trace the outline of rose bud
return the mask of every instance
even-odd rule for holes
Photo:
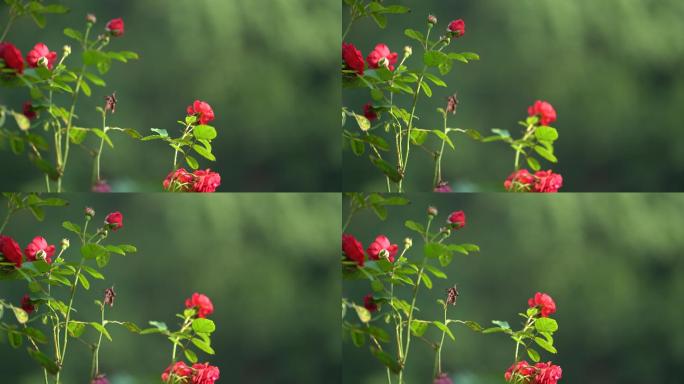
[[[459,229],[465,227],[466,223],[466,216],[464,212],[462,211],[456,211],[452,213],[451,213],[448,219],[448,222],[452,224],[452,228]]]
[[[86,21],[89,23],[94,24],[97,22],[97,19],[95,15],[91,13],[88,13],[86,17]]]
[[[411,46],[405,46],[404,49],[404,56],[407,57],[411,56],[413,52]]]
[[[431,26],[433,26],[437,24],[438,22],[437,17],[431,14],[428,17],[428,24]]]
[[[70,240],[66,238],[65,238],[61,240],[61,246],[62,250],[65,250],[69,248],[70,244]]]
[[[432,206],[429,206],[427,212],[429,216],[434,217],[438,215],[438,211],[436,207]]]
[[[105,28],[111,35],[115,37],[119,37],[123,35],[124,33],[124,23],[122,19],[123,18],[117,18],[111,20],[107,23]]]
[[[106,226],[114,231],[116,231],[123,227],[123,217],[121,213],[117,211],[116,212],[110,213],[105,219],[105,224]]]
[[[407,249],[411,248],[413,244],[413,242],[411,238],[408,237],[404,239],[404,248]]]
[[[87,219],[90,219],[94,217],[95,215],[95,210],[90,207],[86,207],[85,210],[85,215]]]

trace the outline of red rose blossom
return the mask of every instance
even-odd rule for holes
[[[557,118],[557,114],[555,110],[551,104],[545,101],[537,100],[533,105],[528,108],[528,112],[529,116],[539,116],[541,125],[548,125],[554,122]]]
[[[465,227],[466,223],[466,216],[464,212],[462,211],[455,211],[450,214],[448,218],[448,222],[454,224],[455,224],[455,228],[458,229]]]
[[[441,373],[434,379],[433,384],[453,384],[453,382],[449,376],[445,373]]]
[[[214,384],[219,378],[220,372],[218,367],[212,366],[207,363],[202,364],[195,364],[191,367],[195,371],[191,381],[192,384]]]
[[[369,295],[364,296],[364,306],[370,313],[375,312],[378,310],[378,306],[374,299],[372,294],[367,294]]]
[[[504,183],[504,186],[507,191],[529,191],[531,187],[535,180],[534,176],[526,169],[520,169],[509,176]]]
[[[122,214],[120,212],[116,211],[106,216],[105,220],[105,224],[114,231],[116,231],[123,227],[123,221],[122,223],[123,218]]]
[[[365,64],[362,53],[352,44],[342,43],[342,57],[345,63],[347,69],[356,71],[358,75],[363,76],[365,67]]]
[[[33,120],[37,118],[37,113],[33,107],[32,102],[30,101],[25,101],[23,105],[23,113],[29,120]]]
[[[118,37],[122,36],[124,33],[124,23],[122,19],[123,18],[117,18],[109,21],[106,25],[105,29],[110,32],[113,36]]]
[[[10,237],[0,235],[0,251],[3,255],[5,260],[15,264],[17,268],[21,268],[22,264],[23,256],[20,247],[16,241]]]
[[[187,107],[187,114],[190,116],[194,115],[198,116],[198,120],[200,124],[207,124],[215,119],[215,115],[213,110],[211,106],[207,103],[199,100],[195,100],[192,105]]]
[[[52,257],[54,253],[55,249],[55,245],[48,245],[46,239],[40,236],[36,236],[27,246],[25,250],[25,254],[28,261],[37,261],[37,253],[42,250],[45,254],[45,260],[48,264],[52,263]]]
[[[364,105],[364,115],[368,120],[373,121],[378,119],[378,116],[372,104],[368,103]]]
[[[395,52],[392,53],[387,45],[383,44],[377,44],[374,50],[368,55],[367,60],[369,67],[374,68],[379,68],[381,59],[386,59],[387,64],[387,68],[391,71],[395,70],[394,64],[396,64],[399,55]]]
[[[554,365],[550,362],[545,363],[539,363],[535,364],[535,368],[537,369],[537,373],[533,384],[557,384],[558,380],[562,379],[562,370],[560,366]]]
[[[10,68],[15,70],[19,74],[23,74],[24,65],[24,61],[23,56],[21,52],[17,47],[10,43],[0,43],[0,57],[4,62],[6,68]]]
[[[374,242],[370,244],[367,250],[370,259],[374,260],[378,260],[382,257],[386,257],[390,262],[395,262],[395,256],[398,250],[398,244],[391,244],[388,238],[384,235],[380,235],[376,237]]]
[[[506,381],[509,382],[517,376],[518,378],[523,377],[528,378],[528,383],[531,378],[531,376],[535,374],[536,370],[533,366],[530,366],[528,362],[523,360],[513,364],[506,371],[504,376]]]
[[[456,37],[460,37],[464,35],[465,33],[466,28],[465,23],[462,19],[458,19],[453,21],[448,25],[448,30],[453,33],[454,33]]]
[[[214,309],[213,305],[210,299],[206,295],[197,293],[193,293],[192,297],[185,300],[185,304],[186,308],[196,308],[198,312],[197,317],[204,318],[213,313]]]
[[[193,174],[188,172],[184,168],[180,168],[175,171],[170,173],[166,178],[163,183],[164,190],[171,191],[175,191],[188,192],[192,190],[194,178]]]
[[[534,187],[534,192],[547,193],[556,193],[563,185],[563,177],[559,174],[555,174],[550,170],[546,171],[540,171],[535,173],[536,181]]]
[[[162,381],[166,383],[169,379],[172,374],[176,379],[182,378],[189,378],[193,374],[193,370],[182,361],[178,361],[165,369],[161,376]]]
[[[556,305],[554,301],[548,294],[537,292],[534,296],[528,300],[528,304],[530,308],[536,307],[540,308],[540,312],[542,317],[548,317],[556,312]]]
[[[193,173],[194,179],[193,191],[203,193],[214,193],[221,183],[221,178],[219,174],[208,169],[206,170],[198,170]]]
[[[25,294],[22,298],[21,301],[20,306],[23,310],[29,314],[35,311],[35,307],[32,303],[29,295]]]
[[[353,235],[343,234],[342,237],[342,250],[345,255],[348,259],[357,263],[359,267],[363,267],[364,265],[365,256],[362,243],[357,240]]]
[[[50,51],[48,47],[43,43],[37,43],[33,48],[27,55],[26,59],[30,67],[34,68],[38,67],[40,58],[45,58],[47,61],[47,68],[52,70],[55,62],[57,58],[57,53],[53,51]]]

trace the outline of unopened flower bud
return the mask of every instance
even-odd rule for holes
[[[411,46],[405,46],[404,49],[404,55],[407,57],[411,56],[413,52]]]
[[[48,68],[49,66],[49,62],[47,58],[43,56],[38,59],[37,64],[40,67]]]
[[[429,206],[427,212],[429,216],[434,217],[438,215],[438,211],[436,207],[432,206]]]
[[[70,55],[72,51],[70,45],[64,45],[63,48],[63,57],[66,57]]]
[[[61,246],[62,250],[65,250],[69,248],[70,244],[70,243],[69,239],[65,238],[61,240]]]
[[[97,19],[95,15],[91,13],[88,13],[86,17],[86,21],[89,23],[94,24],[97,22]]]
[[[435,15],[430,14],[428,17],[428,22],[430,26],[432,26],[436,25],[438,21]]]
[[[411,238],[408,237],[404,239],[404,248],[407,249],[411,248],[413,244],[413,242]]]
[[[85,210],[85,215],[87,220],[91,219],[95,216],[95,212],[93,208],[89,207],[86,207]]]

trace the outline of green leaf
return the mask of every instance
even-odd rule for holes
[[[84,78],[80,83],[81,91],[88,97],[90,97],[92,93],[91,89],[86,80]]]
[[[25,131],[29,130],[31,125],[30,121],[24,114],[20,113],[12,112],[14,118],[20,130]]]
[[[94,322],[90,322],[89,325],[105,336],[109,341],[112,341],[111,335],[109,333],[104,326],[103,327],[100,323]]]
[[[187,155],[185,156],[185,160],[189,167],[195,170],[199,168],[199,165],[197,161],[194,157]]]
[[[27,312],[21,308],[12,306],[12,309],[16,319],[20,324],[24,324],[29,321],[29,316]]]
[[[533,362],[539,362],[541,358],[538,352],[535,350],[531,348],[527,348],[527,351],[528,355]]]
[[[354,117],[359,127],[363,132],[368,131],[371,127],[371,122],[364,116],[354,113],[353,112],[353,117]]]
[[[430,132],[434,133],[437,136],[442,140],[446,142],[452,149],[455,149],[455,147],[453,143],[447,134],[446,134],[442,131],[438,130],[434,130]]]
[[[72,143],[77,144],[82,144],[86,138],[89,131],[89,129],[77,127],[72,127],[69,131],[69,136]]]
[[[82,268],[83,270],[94,278],[96,279],[103,280],[104,278],[104,276],[98,271],[93,268],[84,265]]]
[[[368,323],[371,319],[371,313],[364,307],[357,305],[353,305],[354,308],[360,321],[364,323]]]
[[[556,141],[559,137],[557,130],[555,128],[547,126],[539,126],[535,131],[535,136],[538,140],[551,142]]]
[[[89,290],[90,286],[90,284],[86,277],[82,274],[79,274],[78,277],[79,282],[80,282],[84,289]]]
[[[393,372],[397,373],[401,371],[401,367],[397,361],[397,360],[387,353],[378,349],[375,347],[371,347],[371,352],[376,358]]]
[[[558,329],[558,325],[555,319],[542,317],[538,319],[537,319],[534,324],[537,331],[542,332],[555,333]]]
[[[406,220],[408,221],[405,221],[405,227],[414,231],[422,235],[425,234],[425,228],[420,224],[416,222],[410,220]]]
[[[426,263],[425,268],[437,278],[443,279],[447,279],[447,275],[444,272],[437,268],[431,265],[427,264]]]
[[[432,289],[432,285],[433,287],[432,281],[429,277],[424,271],[421,275],[421,280],[426,287],[426,288],[431,289]]]
[[[439,243],[427,243],[424,247],[424,253],[426,257],[431,258],[438,258],[443,255],[447,254],[451,254],[451,251],[447,245]]]
[[[443,87],[447,87],[447,85],[443,80],[436,76],[430,73],[427,72],[423,75],[437,86]]]
[[[74,338],[79,338],[83,333],[85,331],[86,325],[85,323],[75,322],[69,322],[68,329],[69,335]]]
[[[415,319],[411,321],[411,331],[414,336],[418,337],[422,337],[428,329],[430,324],[429,322],[421,320],[415,320]]]
[[[424,130],[416,129],[412,129],[411,132],[411,140],[413,144],[421,146],[424,143],[428,136],[428,131]]]
[[[538,345],[547,351],[551,353],[556,354],[557,352],[556,348],[550,343],[545,339],[543,339],[539,337],[535,337],[534,339],[537,344]]]
[[[210,141],[217,137],[217,133],[215,128],[211,126],[207,125],[197,125],[193,130],[193,134],[196,139],[201,140],[208,140]]]
[[[446,324],[437,321],[433,321],[433,324],[438,328],[448,335],[451,339],[455,341],[455,338],[453,334]]]
[[[97,128],[93,128],[91,131],[96,135],[102,139],[108,144],[110,148],[113,148],[114,147],[112,142],[108,135],[102,130]]]
[[[363,138],[363,140],[367,142],[373,146],[377,149],[381,151],[388,151],[390,147],[389,146],[389,145],[382,137],[374,135],[369,135]]]
[[[160,137],[165,138],[169,137],[169,135],[166,129],[151,128],[150,130],[158,134]]]
[[[541,156],[547,160],[553,163],[557,163],[558,161],[554,154],[552,153],[544,147],[538,145],[534,147],[535,151]]]
[[[214,323],[212,320],[204,318],[198,318],[192,321],[192,329],[197,333],[210,333],[214,332],[216,328]]]
[[[350,335],[352,339],[353,344],[357,347],[360,347],[364,345],[365,341],[365,334],[359,330],[353,329],[351,330],[350,331]]]
[[[110,259],[110,254],[108,253],[97,257],[96,262],[99,268],[103,268],[109,263]]]
[[[424,81],[420,83],[421,88],[427,97],[432,97],[432,91],[427,82]]]
[[[137,248],[135,246],[127,244],[120,244],[122,245],[118,245],[118,247],[127,253],[135,253],[137,252]]]
[[[208,150],[204,147],[196,144],[191,147],[196,151],[194,152],[196,152],[203,157],[211,161],[215,161],[216,159],[214,155]]]
[[[55,374],[59,372],[59,368],[57,364],[46,355],[39,351],[29,348],[28,351],[29,356],[36,361],[51,374]]]
[[[410,38],[420,42],[422,45],[425,41],[425,37],[421,32],[411,29],[406,29],[404,32],[405,35]]]
[[[87,259],[96,259],[100,257],[109,254],[106,248],[98,244],[92,243],[88,243],[81,247],[81,254]]]
[[[348,138],[348,142],[353,153],[357,156],[362,156],[365,151],[365,145],[363,141],[361,140],[356,139],[352,138]]]
[[[65,28],[63,31],[64,35],[78,41],[83,41],[83,37],[82,33],[78,31],[71,28]]]
[[[506,330],[510,329],[510,326],[508,322],[504,321],[502,321],[492,320],[492,323],[502,329]]]
[[[400,175],[396,168],[387,162],[382,159],[378,158],[374,156],[371,156],[370,159],[373,165],[381,171],[392,181],[397,183],[402,180],[403,177]]]
[[[535,158],[531,157],[528,157],[526,158],[528,166],[534,171],[538,171],[541,169],[541,165],[540,164]]]
[[[424,54],[423,58],[424,64],[430,67],[438,67],[446,63],[450,63],[450,59],[448,55],[442,52],[438,51],[429,51]]]
[[[196,354],[190,349],[184,349],[183,351],[186,358],[189,362],[193,364],[197,362],[198,360],[198,358]]]
[[[86,78],[91,81],[94,85],[102,87],[106,86],[106,82],[103,79],[96,75],[92,73],[85,73]]]
[[[196,347],[208,354],[213,355],[215,352],[211,346],[209,344],[202,340],[197,338],[193,338],[191,341]]]

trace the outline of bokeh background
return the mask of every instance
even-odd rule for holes
[[[125,20],[126,36],[114,40],[110,47],[117,50],[133,50],[140,54],[141,60],[113,66],[105,78],[108,87],[93,87],[92,98],[81,98],[79,126],[97,127],[100,120],[94,108],[102,104],[104,96],[116,91],[119,101],[116,114],[109,122],[111,126],[130,127],[150,135],[150,128],[163,128],[176,133],[181,127],[175,122],[184,117],[186,107],[195,99],[205,100],[213,106],[217,117],[213,124],[220,132],[213,144],[217,163],[206,161],[201,164],[222,174],[222,191],[338,191],[340,185],[341,139],[336,128],[340,95],[337,74],[339,50],[340,4],[332,0],[179,0],[171,2],[160,0],[128,1],[105,0],[94,2],[60,0],[72,10],[69,14],[49,16],[47,28],[40,31],[29,18],[21,19],[7,37],[26,54],[36,42],[42,41],[60,54],[62,45],[73,42],[61,33],[65,27],[83,30],[85,14],[92,11],[99,18],[94,30],[101,30],[110,18],[121,17]],[[116,150],[106,149],[103,159],[103,175],[117,191],[158,191],[172,164],[172,149],[161,142],[140,142],[121,134],[111,134]],[[44,191],[44,180],[25,157],[16,157],[7,148],[0,151],[0,190]],[[65,186],[68,192],[88,192],[93,162],[83,151],[72,151]],[[2,89],[0,101],[17,110],[28,97],[28,91]],[[5,26],[7,5],[2,4],[0,25]],[[76,66],[81,55],[75,54]]]
[[[421,319],[441,319],[442,313],[435,300],[444,297],[446,288],[458,282],[460,294],[456,307],[449,310],[450,318],[474,320],[485,326],[491,320],[506,320],[516,329],[520,328],[518,313],[527,307],[527,299],[537,291],[548,292],[555,300],[559,311],[554,315],[561,327],[554,336],[559,355],[541,354],[544,361],[552,360],[563,368],[563,383],[681,383],[680,367],[684,359],[684,315],[679,304],[684,296],[684,241],[680,229],[684,224],[684,197],[670,194],[582,194],[536,196],[505,194],[462,194],[456,196],[409,194],[412,205],[389,209],[388,222],[381,222],[369,211],[354,218],[347,232],[357,236],[366,247],[380,233],[386,234],[394,243],[403,244],[403,238],[415,234],[402,225],[408,218],[425,224],[427,206],[432,204],[440,210],[438,221],[445,220],[450,211],[463,209],[467,215],[467,226],[453,235],[454,243],[475,243],[481,246],[481,255],[456,256],[447,271],[450,280],[433,279],[433,291],[422,290],[418,302]],[[451,326],[457,342],[447,342],[443,355],[445,368],[458,384],[504,383],[503,373],[512,364],[515,343],[502,334],[482,335],[463,327]],[[387,383],[385,371],[366,348],[358,349],[347,338],[343,345],[344,383],[364,384]],[[425,343],[415,341],[406,373],[408,383],[428,383],[432,373],[435,354]],[[359,303],[370,290],[367,282],[344,282],[343,294]],[[414,238],[414,250],[408,253],[409,258],[421,258],[419,240]],[[425,334],[433,340],[439,338],[434,329]]]
[[[527,107],[537,99],[549,100],[557,108],[560,139],[556,144],[557,165],[545,164],[565,177],[564,191],[680,191],[684,185],[684,150],[682,146],[681,106],[684,102],[684,25],[680,21],[684,15],[684,2],[677,0],[647,1],[595,0],[558,1],[552,0],[486,1],[442,0],[396,0],[385,3],[409,6],[414,11],[405,15],[390,15],[387,30],[380,30],[369,18],[355,25],[348,37],[366,56],[378,42],[384,42],[401,55],[404,45],[414,44],[414,55],[409,62],[420,70],[422,56],[416,42],[405,37],[403,31],[407,28],[425,31],[428,13],[438,16],[440,31],[452,19],[463,18],[467,25],[466,35],[452,44],[457,52],[470,51],[481,54],[481,61],[468,64],[457,64],[446,80],[450,88],[433,87],[434,94],[431,100],[422,98],[418,108],[420,128],[441,129],[441,121],[434,109],[444,105],[447,96],[457,90],[461,102],[457,116],[450,118],[450,126],[476,129],[484,134],[497,127],[519,133],[517,122],[526,116]],[[444,160],[445,178],[459,191],[501,191],[504,179],[512,172],[514,157],[512,150],[501,143],[482,144],[453,134],[457,152],[449,151]],[[347,149],[344,153],[344,191],[386,191],[384,177],[364,158],[357,158]],[[423,151],[415,151],[405,185],[407,191],[427,191],[432,182],[432,161]],[[367,92],[348,92],[343,104],[359,112],[370,97]],[[348,22],[348,10],[345,6],[343,26]]]
[[[94,222],[100,222],[109,211],[118,210],[124,214],[124,228],[109,236],[114,244],[135,244],[138,248],[137,254],[113,258],[105,270],[106,282],[91,279],[91,289],[77,298],[78,319],[100,318],[93,300],[102,297],[103,289],[114,283],[117,294],[114,309],[107,309],[107,318],[133,321],[143,327],[150,320],[164,321],[174,329],[178,320],[173,316],[184,308],[184,300],[194,292],[206,293],[213,301],[216,310],[210,317],[218,325],[211,342],[217,354],[213,357],[199,353],[200,358],[220,367],[222,383],[319,383],[321,377],[337,377],[340,367],[339,311],[340,279],[333,258],[338,253],[341,197],[330,194],[219,194],[203,197],[129,194],[108,196],[66,194],[70,207],[46,209],[47,219],[38,224],[28,212],[19,213],[5,231],[24,245],[38,234],[45,234],[51,244],[70,234],[60,226],[64,220],[82,223],[84,205],[92,206],[98,212]],[[101,365],[113,384],[156,384],[171,355],[170,343],[160,335],[135,336],[122,328],[112,326],[109,330],[115,342],[102,342]],[[23,350],[13,350],[4,340],[0,345],[0,357],[4,382],[22,384],[42,382],[42,372]],[[88,347],[71,341],[64,383],[86,383],[91,360]],[[3,297],[17,302],[26,290],[25,284],[4,281],[0,292]],[[77,257],[77,240],[72,239],[72,249],[67,258]],[[5,215],[4,202],[0,214]]]

